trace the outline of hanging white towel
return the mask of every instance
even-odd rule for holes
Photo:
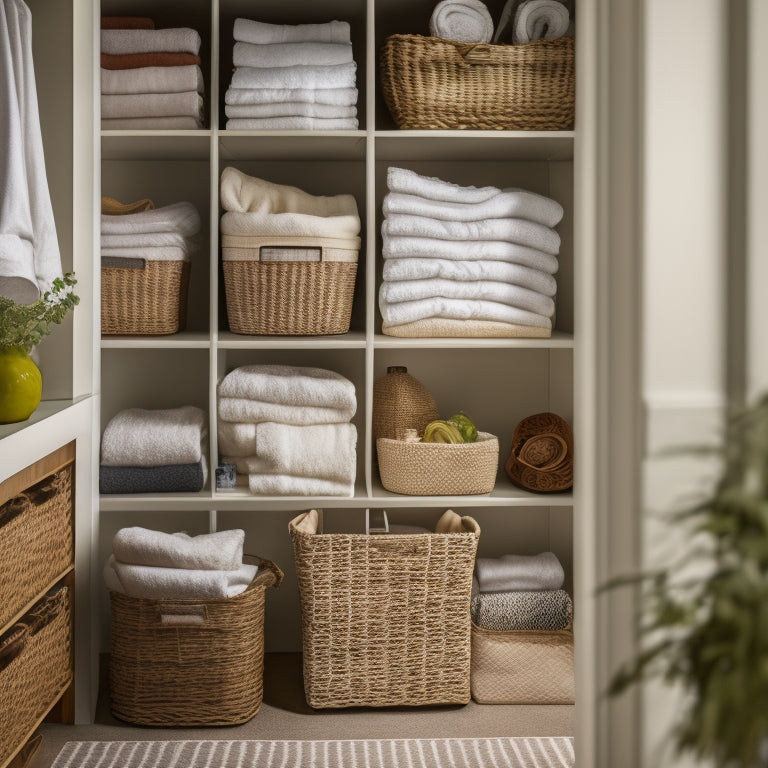
[[[236,42],[233,51],[233,66],[262,68],[304,65],[333,65],[349,63],[353,61],[352,45],[348,43],[327,43],[313,42],[266,44],[253,44],[245,42]]]
[[[230,87],[225,94],[225,105],[267,105],[287,103],[304,103],[322,105],[353,106],[357,103],[358,91],[355,87],[345,88],[277,88],[254,89]]]
[[[278,25],[241,18],[237,18],[234,23],[233,36],[236,41],[240,41],[258,44],[265,44],[297,42],[311,42],[350,43],[350,24],[345,21],[333,21],[317,24]]]

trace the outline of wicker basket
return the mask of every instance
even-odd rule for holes
[[[191,264],[187,261],[157,261],[126,258],[125,262],[138,262],[144,265],[140,268],[101,265],[101,323],[103,335],[167,335],[183,330],[186,324],[187,298]]]
[[[496,436],[479,431],[477,442],[458,444],[411,442],[382,438],[376,441],[380,477],[384,488],[395,493],[411,495],[462,495],[491,493],[495,484],[498,467],[499,444]]]
[[[163,600],[136,598],[111,591],[110,695],[112,712],[116,717],[136,724],[156,726],[203,726],[240,724],[255,716],[261,705],[263,690],[264,628],[265,589],[281,583],[282,573],[274,563],[261,559],[256,577],[246,591],[234,597],[202,600]]]
[[[494,704],[574,704],[574,656],[573,635],[570,630],[550,631],[493,631],[480,628],[473,624],[471,631],[471,688],[472,698],[479,703]]]
[[[347,333],[350,325],[360,241],[332,240],[328,238],[265,238],[228,236],[224,235],[222,257],[228,321],[231,332],[248,335],[335,335]],[[317,254],[317,260],[303,261],[279,258],[281,249],[287,256],[292,249],[311,250]],[[248,243],[230,248],[229,242]],[[265,253],[273,254],[268,260]]]
[[[4,765],[14,751],[30,737],[42,718],[73,680],[73,651],[71,641],[72,608],[70,588],[63,586],[45,596],[0,638],[0,724],[0,765]]]
[[[39,594],[58,580],[67,571],[73,559],[73,534],[71,522],[71,513],[73,498],[73,465],[69,464],[8,501],[0,507],[0,587],[0,627],[6,625],[12,619]]]
[[[318,516],[316,509],[295,518],[288,526],[292,537],[302,613],[304,684],[307,703],[314,708],[400,706],[466,704],[469,700],[470,629],[469,606],[473,568],[480,528],[472,518],[461,517],[462,533],[379,535],[351,534],[317,534]]]
[[[573,38],[567,37],[521,45],[468,44],[432,37],[413,35],[393,35],[386,40],[380,57],[382,92],[396,125],[403,129],[495,129],[518,130],[571,130],[574,126],[575,94],[575,63]]]

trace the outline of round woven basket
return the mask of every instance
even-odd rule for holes
[[[388,366],[386,374],[375,381],[373,387],[373,430],[374,440],[381,437],[394,439],[398,437],[400,432],[405,429],[416,429],[420,435],[428,423],[440,418],[438,408],[435,399],[426,387],[408,372],[406,366]]]
[[[379,437],[376,442],[381,480],[385,489],[397,493],[411,495],[465,495],[490,493],[494,488],[498,466],[499,445],[497,437],[489,433],[479,432],[477,442],[457,444],[410,442]]]

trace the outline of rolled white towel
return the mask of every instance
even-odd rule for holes
[[[350,63],[329,66],[315,65],[304,65],[268,68],[238,67],[233,73],[230,85],[232,88],[247,89],[299,89],[316,88],[320,89],[339,88],[356,88],[356,62]]]
[[[234,118],[227,121],[226,130],[357,130],[360,126],[356,117],[336,118],[307,117],[297,116],[283,116],[281,117],[247,118]]]
[[[543,39],[548,40],[560,38],[566,34],[569,28],[570,21],[568,8],[558,0],[525,0],[516,9],[513,25],[513,31],[512,40],[513,44],[524,44]]]
[[[345,21],[334,21],[317,24],[277,25],[241,18],[237,18],[234,23],[233,36],[236,41],[240,41],[258,44],[264,44],[298,42],[318,42],[341,43],[350,42],[350,24]]]
[[[112,70],[101,68],[101,94],[135,94],[158,93],[178,93],[188,91],[195,91],[202,93],[204,89],[203,75],[200,66],[193,65],[185,66],[155,67],[145,67],[122,70]]]
[[[101,235],[108,235],[167,232],[176,232],[186,237],[190,237],[197,234],[200,230],[201,222],[197,209],[189,202],[179,202],[173,204],[133,214],[123,215],[101,214]]]
[[[258,495],[291,496],[321,496],[350,497],[354,496],[354,484],[318,478],[299,477],[287,475],[269,474],[253,474],[248,476],[248,482],[251,493]]]
[[[486,43],[490,42],[494,32],[493,21],[487,7],[479,0],[442,0],[435,8],[430,19],[429,26],[430,36],[470,43]]]
[[[241,105],[225,105],[225,113],[228,118],[249,118],[299,117],[320,118],[327,119],[354,118],[357,113],[356,105],[346,106],[305,102],[278,102],[280,103]]]
[[[351,43],[333,43],[309,42],[266,44],[255,44],[244,42],[236,42],[233,49],[233,67],[248,67],[265,68],[303,65],[326,66],[348,63],[354,61]]]
[[[101,119],[101,130],[195,130],[202,127],[201,121],[191,116],[180,116],[160,117],[123,118]]]
[[[103,119],[110,119],[156,117],[189,116],[201,121],[203,117],[203,99],[197,91],[189,91],[181,93],[142,93],[111,95],[102,94],[101,99],[101,114]]]
[[[115,558],[124,563],[148,566],[208,570],[238,570],[242,564],[244,537],[244,531],[240,529],[228,530],[194,536],[181,532],[170,534],[137,526],[120,529],[113,538],[112,549]]]
[[[252,105],[272,105],[286,103],[305,103],[321,105],[356,106],[358,98],[358,91],[355,87],[343,88],[298,88],[290,89],[286,88],[254,89],[229,87],[225,94],[225,105],[241,106]]]
[[[117,55],[160,52],[171,53],[186,53],[197,55],[200,50],[201,40],[200,35],[196,30],[188,28],[169,28],[165,29],[129,29],[101,30],[101,54]]]
[[[497,195],[501,192],[500,188],[492,186],[479,187],[469,186],[462,186],[434,177],[424,176],[408,169],[391,166],[387,168],[387,185],[390,192],[396,192],[409,195],[416,195],[427,199],[460,203],[477,203],[484,202]]]
[[[161,246],[157,247],[144,246],[133,248],[124,247],[118,248],[101,248],[100,253],[102,261],[102,266],[105,260],[112,259],[132,259],[152,261],[189,261],[191,252],[188,250],[175,246]]]

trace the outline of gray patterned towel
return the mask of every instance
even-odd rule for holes
[[[552,631],[564,629],[572,623],[573,610],[571,598],[564,590],[538,591],[486,593],[477,594],[471,601],[471,616],[475,624],[484,629],[499,631],[518,630],[543,630]]]

